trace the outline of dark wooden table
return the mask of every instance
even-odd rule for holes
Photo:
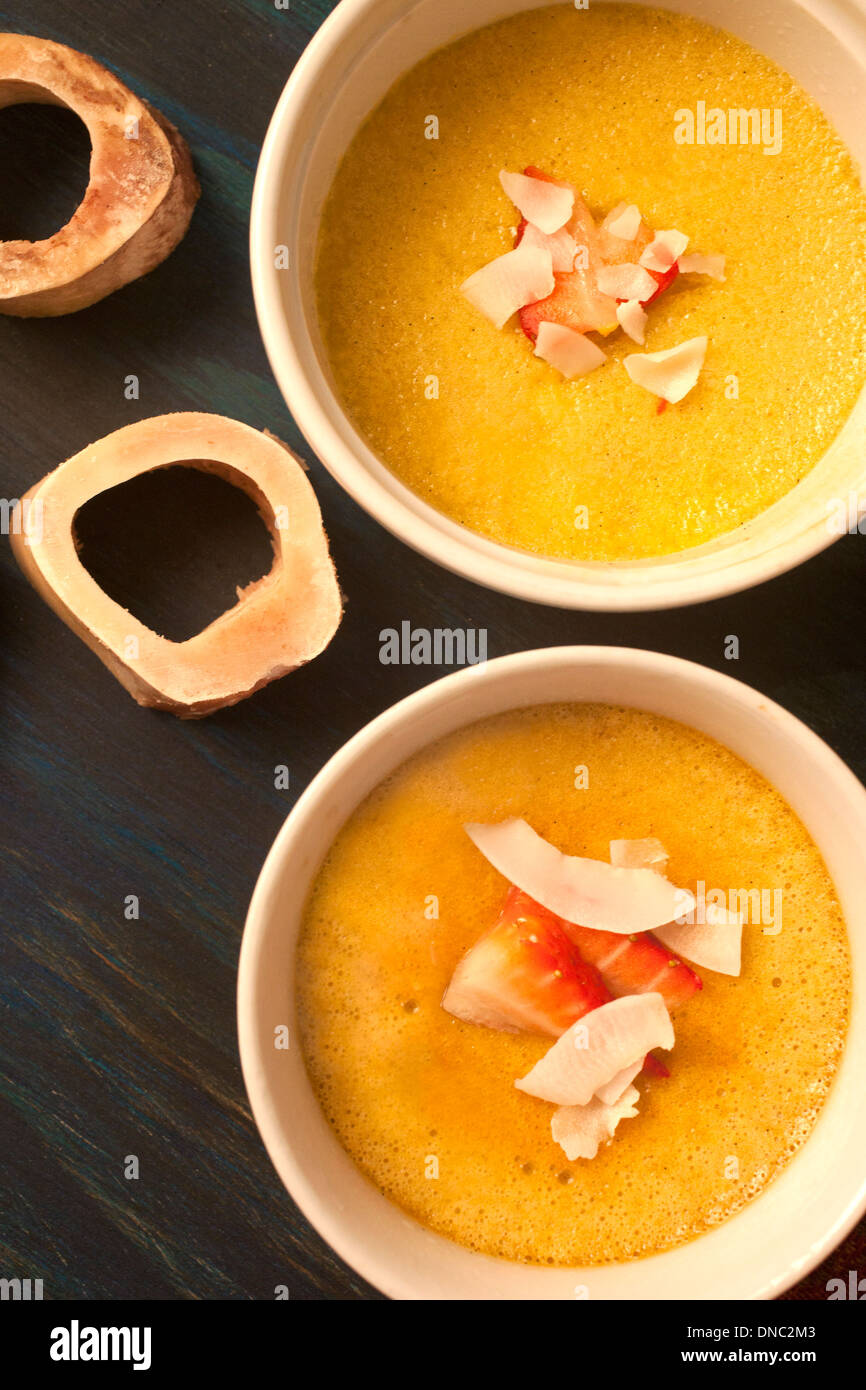
[[[336,1258],[300,1216],[272,1170],[250,1117],[238,1063],[234,1011],[236,961],[246,906],[261,862],[293,799],[332,753],[368,719],[441,671],[379,665],[378,632],[408,619],[416,626],[484,625],[491,657],[549,643],[592,642],[644,646],[685,656],[735,674],[778,700],[816,729],[861,776],[866,772],[863,615],[866,539],[847,537],[797,572],[740,597],[683,611],[630,617],[569,614],[512,601],[451,577],[400,545],[363,514],[312,460],[312,474],[348,603],[343,627],[321,659],[232,710],[193,724],[140,709],[24,582],[6,544],[2,549],[3,879],[0,1277],[42,1278],[50,1299],[270,1299],[279,1283],[303,1300],[379,1297]],[[92,53],[171,118],[190,141],[204,192],[187,239],[158,271],[83,313],[57,320],[0,319],[1,491],[10,499],[78,449],[131,420],[172,410],[211,409],[272,430],[310,457],[271,378],[256,327],[247,265],[247,220],[256,159],[273,105],[294,62],[330,7],[326,0],[292,0],[288,11],[267,0],[0,0],[0,28],[41,34]],[[188,635],[233,601],[233,587],[269,567],[266,533],[239,492],[187,469],[93,502],[80,519],[85,559],[109,592],[173,637]],[[48,235],[69,216],[86,183],[87,143],[74,116],[30,106],[0,113],[0,237]],[[866,1224],[790,1296],[824,1299],[827,1278],[866,1267]],[[274,789],[276,765],[291,767],[291,793]],[[740,636],[739,663],[722,658],[727,634]],[[140,399],[129,402],[122,389],[129,373],[140,378]],[[139,1179],[124,1178],[126,1156],[139,1158]],[[124,916],[129,894],[141,900],[138,921]]]

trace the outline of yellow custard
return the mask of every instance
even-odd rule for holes
[[[324,1111],[349,1154],[382,1192],[424,1224],[474,1250],[536,1264],[606,1263],[674,1247],[726,1219],[765,1187],[808,1135],[836,1071],[848,1026],[849,964],[846,931],[831,881],[819,852],[794,812],[765,780],[724,747],[685,726],[642,712],[598,705],[557,705],[520,710],[470,727],[416,756],[373,793],[344,826],[313,886],[298,947],[298,1010],[307,1068]],[[553,1107],[517,1090],[513,1083],[550,1047],[550,1039],[501,1033],[451,1018],[439,1004],[458,959],[496,919],[507,885],[464,835],[463,823],[523,816],[541,834],[568,852],[607,859],[609,839],[659,836],[671,854],[669,875],[679,886],[782,891],[781,931],[746,925],[741,978],[702,972],[704,988],[672,1015],[676,1037],[668,1079],[639,1077],[639,1116],[621,1123],[613,1140],[594,1160],[569,1163],[549,1133]]]
[[[338,394],[375,452],[410,489],[448,516],[493,540],[544,555],[581,559],[631,559],[673,552],[711,539],[750,519],[791,489],[828,448],[850,411],[866,374],[866,201],[848,152],[814,102],[785,72],[746,43],[691,18],[644,7],[592,3],[587,11],[566,4],[525,13],[477,31],[434,54],[401,78],[360,129],[339,167],[322,216],[316,274],[319,320]],[[652,227],[687,232],[690,249],[727,256],[727,281],[684,275],[650,307],[646,344],[640,348],[620,331],[603,341],[611,360],[589,376],[569,382],[538,358],[514,319],[499,331],[460,295],[462,280],[511,246],[518,214],[499,186],[499,171],[532,165],[577,185],[598,217],[623,200],[636,203]],[[700,334],[710,338],[704,371],[686,400],[657,414],[657,398],[630,381],[621,362],[626,353],[663,350]],[[768,155],[766,143],[676,143],[677,112],[693,112],[697,140],[699,102],[708,110],[779,112],[781,150]],[[438,139],[425,139],[431,116],[438,120]]]

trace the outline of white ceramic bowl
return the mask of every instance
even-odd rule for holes
[[[568,1299],[583,1284],[593,1299],[769,1298],[783,1291],[828,1254],[866,1209],[866,857],[866,791],[834,753],[802,723],[758,693],[735,680],[676,658],[623,648],[565,647],[504,657],[436,681],[375,719],[334,756],[303,794],[278,835],[254,891],[242,943],[238,992],[239,1040],[244,1077],[256,1122],[277,1171],[300,1208],[333,1248],[366,1279],[392,1297],[418,1299]],[[720,740],[770,780],[802,818],[823,854],[843,905],[851,941],[854,980],[851,1028],[839,1073],[813,1133],[788,1167],[751,1205],[711,1232],[678,1249],[634,1262],[594,1268],[535,1268],[475,1254],[419,1225],[379,1193],[349,1159],[320,1111],[299,1050],[294,1001],[295,948],[303,906],[312,879],[340,827],[362,799],[399,765],[428,743],[481,718],[522,706],[555,701],[598,701],[630,705],[680,720]],[[290,1029],[290,1050],[274,1049],[274,1030],[283,1023]]]
[[[783,572],[820,551],[836,537],[827,524],[828,502],[866,493],[866,390],[828,453],[796,488],[753,521],[707,544],[654,560],[615,563],[548,560],[487,540],[445,517],[410,491],[374,455],[339,405],[318,328],[313,293],[313,263],[321,208],[340,159],[361,122],[399,76],[427,54],[469,29],[534,6],[529,0],[403,0],[342,0],[305,50],[279,100],[264,143],[254,191],[251,227],[252,276],[259,323],[272,368],[291,412],[318,457],[349,494],[385,527],[429,558],[476,582],[527,599],[565,607],[621,611],[667,607],[706,600],[746,588]],[[658,0],[664,8],[689,13],[735,33],[781,64],[816,98],[860,162],[866,167],[866,11],[861,0]],[[289,270],[275,268],[275,246],[289,249]]]

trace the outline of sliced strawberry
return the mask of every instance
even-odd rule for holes
[[[703,986],[700,977],[677,956],[648,932],[627,936],[590,929],[563,921],[562,926],[583,957],[599,971],[606,984],[615,995],[655,991],[661,994],[669,1008],[674,1008],[687,1000]]]
[[[667,271],[661,272],[650,270],[649,273],[658,283],[658,287],[654,293],[646,300],[641,302],[645,306],[651,303],[673,283],[679,272],[679,266],[676,261]]]
[[[526,166],[523,173],[528,177],[536,178],[545,182],[556,184],[557,186],[571,188],[572,186],[568,181],[558,180],[536,166]]]
[[[598,227],[598,242],[599,254],[604,265],[611,265],[630,263],[637,263],[646,246],[653,240],[653,229],[643,220],[634,239],[629,241],[614,236],[603,226]],[[678,264],[674,263],[667,271],[662,272],[651,270],[647,271],[657,283],[657,289],[646,299],[641,302],[644,307],[652,302],[666,289],[671,285],[679,272]]]
[[[605,227],[599,227],[598,232],[599,251],[603,264],[610,265],[629,263],[637,263],[645,248],[653,240],[653,231],[646,222],[641,222],[637,235],[631,242],[615,237]],[[649,275],[657,282],[657,288],[649,297],[641,302],[644,307],[652,302],[666,289],[672,284],[679,272],[678,264],[674,263],[666,272],[648,270]]]
[[[529,1031],[557,1037],[585,1014],[613,998],[596,968],[586,962],[565,931],[562,922],[516,887],[510,888],[497,922],[461,959],[443,998],[443,1007],[458,1018],[503,1031]]]
[[[553,274],[570,272],[573,267],[576,245],[565,226],[552,234],[543,234],[534,226],[531,230],[531,237],[537,245],[550,250],[552,259]],[[527,229],[531,225],[522,217],[516,231],[515,247],[519,246],[523,240]]]
[[[646,247],[653,238],[653,231],[646,222],[642,221],[634,238],[630,240],[615,236],[603,225],[599,225],[597,237],[599,252],[602,262],[607,265],[615,265],[629,263],[636,263]]]
[[[519,310],[519,321],[524,332],[534,343],[540,322],[550,322],[584,333],[595,331],[608,334],[618,326],[615,314],[615,302],[598,291],[594,284],[594,274],[590,268],[576,267],[572,272],[554,273],[555,288],[547,298],[526,306]]]
[[[578,262],[570,271],[554,272],[555,287],[550,296],[520,309],[519,316],[523,330],[531,340],[535,340],[540,322],[545,321],[559,324],[579,332],[597,331],[608,334],[617,327],[615,301],[599,292],[596,281],[597,270],[602,263],[597,229],[589,209],[574,186],[566,182],[555,180],[533,166],[528,166],[524,172],[528,175],[569,188],[574,195],[573,211],[565,230],[579,248]],[[518,227],[515,245],[522,239],[523,229]]]
[[[614,300],[600,293],[597,287],[597,273],[601,266],[637,261],[654,234],[646,223],[642,223],[635,238],[631,242],[615,237],[602,227],[597,227],[587,205],[572,184],[554,178],[534,166],[527,166],[524,174],[571,189],[575,199],[572,215],[565,229],[580,248],[585,248],[586,265],[578,264],[570,271],[554,272],[555,287],[549,297],[526,306],[519,311],[520,326],[532,342],[536,340],[539,323],[545,321],[555,323],[582,333],[595,331],[608,334],[618,327]],[[643,304],[649,304],[671,284],[679,270],[675,264],[668,272],[649,272],[658,284],[658,288]],[[515,245],[519,244],[525,229],[523,220],[517,230]]]

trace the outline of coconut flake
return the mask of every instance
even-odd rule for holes
[[[597,1099],[606,1105],[614,1105],[619,1101],[643,1067],[645,1058],[640,1058],[634,1063],[618,1072],[609,1082],[598,1088],[595,1094]]]
[[[639,259],[639,265],[657,272],[666,272],[674,265],[685,250],[689,240],[688,236],[674,229],[656,232],[653,239],[645,248]]]
[[[683,399],[697,382],[709,342],[705,335],[682,342],[673,348],[652,353],[627,355],[624,359],[624,365],[632,381],[671,403],[676,403]]]
[[[521,243],[517,248],[498,257],[467,278],[460,287],[462,292],[497,328],[501,328],[512,314],[526,305],[547,297],[553,290],[555,284],[550,250]]]
[[[625,935],[653,929],[692,912],[696,903],[692,894],[671,884],[667,879],[649,869],[616,868],[602,861],[566,855],[542,838],[523,819],[512,819],[496,824],[469,823],[464,828],[476,847],[503,876],[557,916],[586,927]]]
[[[628,336],[634,341],[640,344],[645,343],[645,328],[648,316],[642,307],[640,300],[636,299],[630,299],[617,304],[616,311],[617,320]]]
[[[630,262],[620,264],[599,266],[596,277],[599,291],[617,300],[636,300],[643,302],[652,296],[659,286],[647,270]]]
[[[662,995],[652,992],[621,996],[583,1016],[560,1037],[525,1077],[516,1081],[515,1086],[526,1093],[558,1105],[588,1105],[598,1090],[614,1080],[623,1070],[640,1061],[655,1047],[670,1049],[674,1044],[673,1028]]]
[[[520,243],[550,251],[553,271],[559,273],[567,273],[572,271],[578,247],[575,240],[564,227],[549,235],[539,230],[534,224],[527,222],[524,228]]]
[[[587,374],[607,361],[607,355],[585,335],[563,325],[543,321],[539,324],[534,354],[547,362],[569,380]]]
[[[573,1106],[561,1107],[555,1111],[551,1121],[551,1131],[554,1141],[562,1147],[569,1161],[595,1158],[600,1145],[612,1138],[620,1121],[638,1115],[637,1104],[640,1095],[635,1087],[629,1086],[615,1104],[605,1104],[596,1098],[585,1106]]]
[[[725,281],[725,255],[716,253],[692,253],[686,256],[681,256],[678,261],[678,266],[681,273],[687,274],[691,273],[706,275],[721,281]]]
[[[660,873],[665,873],[669,856],[662,842],[654,836],[638,839],[618,839],[610,841],[610,862],[614,867],[625,868],[644,868],[653,869]]]
[[[733,976],[740,976],[743,915],[712,904],[708,904],[705,910],[706,923],[686,924],[672,922],[657,930],[656,935],[668,948],[700,967]]]
[[[501,170],[499,177],[504,191],[528,222],[547,234],[554,233],[569,221],[574,204],[574,190],[556,183],[523,174]]]
[[[642,222],[642,216],[636,205],[621,202],[609,212],[601,224],[601,228],[606,230],[614,236],[626,241],[631,241],[636,238]]]

